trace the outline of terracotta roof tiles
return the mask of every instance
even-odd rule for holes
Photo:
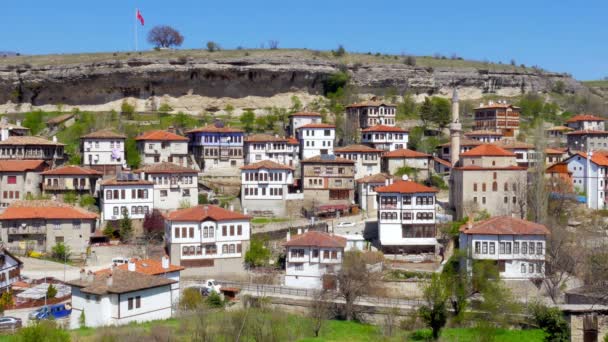
[[[82,136],[81,139],[124,139],[127,137],[123,134],[117,133],[113,131],[108,129],[103,129],[105,130],[101,130],[87,134]]]
[[[384,193],[435,193],[439,191],[434,188],[423,185],[410,180],[400,180],[392,183],[387,186],[377,187],[375,192]]]
[[[460,156],[465,157],[470,157],[493,156],[514,156],[516,155],[512,152],[493,144],[483,144],[468,151],[461,153]]]
[[[346,107],[346,108],[367,107],[376,107],[381,106],[392,107],[396,107],[396,105],[381,101],[375,100],[371,99],[373,100],[364,101],[356,103],[351,104],[347,106]]]
[[[35,219],[96,219],[98,215],[81,208],[68,205],[57,201],[39,200],[33,200],[29,201],[18,201],[13,203],[0,214],[0,220]]]
[[[357,179],[357,183],[385,183],[386,180],[394,177],[390,175],[385,173],[377,173],[379,174],[370,175]]]
[[[80,288],[81,292],[100,295],[112,293],[117,294],[126,293],[151,288],[166,286],[176,283],[178,281],[158,276],[150,275],[142,273],[119,269],[115,269],[111,274],[112,281],[109,283],[107,278],[111,275],[107,273],[93,275],[93,280],[89,282],[86,275],[82,279],[78,279],[67,282],[67,284]],[[167,291],[171,291],[169,287]]]
[[[0,172],[23,172],[33,170],[43,170],[47,165],[44,160],[0,160]]]
[[[298,127],[298,130],[301,129],[305,128],[310,129],[335,129],[335,125],[323,123],[312,123],[308,124]]]
[[[64,146],[64,144],[48,140],[41,137],[33,136],[9,136],[5,141],[0,141],[0,145],[31,145],[60,146]]]
[[[185,137],[171,132],[160,130],[154,130],[152,131],[145,132],[135,138],[136,141],[146,140],[147,141],[189,141],[189,139]]]
[[[320,156],[316,156],[306,159],[302,160],[301,163],[317,163],[338,164],[354,164],[356,163],[352,160],[347,159],[335,156],[336,155],[318,155]]]
[[[578,131],[574,131],[566,133],[566,135],[608,135],[608,131],[590,130],[576,130]]]
[[[104,175],[101,172],[88,168],[75,165],[66,165],[68,166],[63,166],[40,173],[43,175],[89,175],[100,176]]]
[[[135,272],[150,275],[160,275],[171,272],[181,271],[185,269],[185,267],[169,264],[169,268],[162,268],[162,260],[132,258],[131,262],[135,264]],[[112,272],[111,268],[105,268],[94,273],[97,274],[108,274]],[[115,271],[117,269],[121,270],[128,271],[128,264],[122,264],[115,267]]]
[[[166,218],[171,221],[176,221],[199,222],[207,220],[219,221],[230,220],[250,220],[249,216],[233,211],[228,210],[214,205],[200,205],[195,207],[176,210],[166,215]]]
[[[280,170],[289,170],[293,171],[294,169],[292,167],[269,160],[262,160],[262,161],[247,165],[240,168],[242,170],[257,170],[261,169]]]
[[[489,219],[477,222],[473,222],[470,229],[468,222],[460,227],[460,232],[465,234],[488,235],[549,235],[550,233],[546,226],[537,223],[508,216],[497,216]]]
[[[352,144],[354,145],[350,145],[342,147],[338,147],[334,148],[334,153],[381,153],[384,151],[370,147],[366,145],[356,144]]]
[[[408,131],[399,127],[393,126],[380,125],[376,125],[371,127],[363,129],[362,132],[388,132],[403,133],[407,133]]]
[[[133,172],[139,173],[143,172],[147,174],[168,173],[198,173],[198,171],[194,169],[187,167],[168,162],[162,162],[154,164],[147,165],[136,170]]]
[[[283,142],[288,143],[289,139],[289,138],[282,137],[274,135],[268,134],[253,134],[246,136],[244,139],[245,142]]]
[[[387,152],[382,155],[383,158],[432,158],[432,156],[428,154],[408,149],[398,149],[393,151]]]
[[[187,134],[190,133],[243,133],[245,132],[241,129],[229,127],[223,126],[225,127],[219,127],[216,125],[209,125],[202,127],[193,129],[186,132]]]
[[[310,231],[303,234],[297,235],[293,237],[282,245],[289,247],[308,247],[335,248],[344,248],[347,242],[346,238],[339,236],[317,231]]]
[[[566,123],[571,123],[585,121],[605,121],[606,119],[590,114],[578,114],[567,120],[566,119]]]

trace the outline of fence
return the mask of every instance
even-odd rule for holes
[[[310,300],[319,294],[320,290],[301,288],[297,288],[281,286],[260,284],[246,283],[227,281],[218,281],[216,282],[224,287],[235,287],[258,296],[275,295],[283,295],[304,297]],[[416,299],[405,299],[374,296],[363,296],[354,304],[372,306],[397,307],[417,307],[423,305],[423,301]],[[335,298],[339,298],[339,293],[334,291]],[[342,300],[336,300],[339,302]]]

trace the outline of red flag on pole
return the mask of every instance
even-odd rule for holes
[[[139,10],[137,10],[136,15],[136,19],[140,21],[141,25],[144,26],[144,19]]]

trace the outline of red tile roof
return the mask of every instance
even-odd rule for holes
[[[508,108],[519,109],[519,107],[510,104],[496,103],[491,103],[493,104],[488,103],[474,109],[474,110],[485,109],[489,109]]]
[[[168,162],[159,163],[148,165],[134,171],[135,173],[139,173],[143,172],[147,174],[170,173],[168,174],[175,173],[198,173],[198,171],[194,169],[187,167]]]
[[[459,154],[464,157],[469,157],[492,156],[514,156],[516,155],[512,152],[493,144],[483,144],[468,151]]]
[[[150,275],[160,275],[171,272],[181,271],[185,269],[184,267],[170,264],[168,268],[166,269],[162,267],[162,260],[132,258],[131,260],[135,265],[135,272]],[[112,272],[111,268],[107,268],[96,271],[95,274],[108,274]],[[115,267],[115,269],[123,270],[128,271],[128,264],[122,264]]]
[[[287,143],[289,142],[289,138],[281,137],[276,135],[266,134],[253,134],[246,136],[244,139],[245,142],[283,142]]]
[[[585,121],[605,121],[606,119],[590,114],[580,114],[574,116],[566,121],[566,123],[571,123]]]
[[[186,131],[187,135],[189,133],[244,133],[244,131],[240,129],[228,127],[218,127],[215,125],[209,125],[204,127],[192,129],[193,130]]]
[[[79,166],[75,165],[66,165],[68,166],[63,166],[50,170],[40,173],[43,175],[90,175],[100,176],[104,175],[100,172],[92,169]]]
[[[496,171],[514,171],[527,170],[527,168],[523,166],[504,166],[502,167],[498,166],[494,166],[484,167],[476,165],[469,165],[465,166],[461,166],[452,168],[455,170],[474,171],[487,171],[491,170]]]
[[[109,274],[94,274],[91,282],[86,277],[72,280],[66,284],[79,287],[81,292],[100,295],[112,293],[120,294],[156,287],[167,286],[167,291],[171,290],[168,286],[178,281],[162,277],[149,275],[143,273],[127,271],[120,269],[116,269],[111,273],[112,281],[108,283]]]
[[[277,163],[273,161],[269,160],[265,160],[258,162],[240,167],[240,169],[245,170],[257,170],[261,169],[280,170],[294,170],[293,168],[283,164]]]
[[[288,144],[293,145],[299,145],[299,141],[294,137],[288,137]]]
[[[508,150],[517,149],[534,149],[534,145],[524,142],[512,140],[502,140],[491,143],[497,146]]]
[[[463,134],[466,136],[503,136],[503,133],[494,131],[486,130],[476,130],[472,131],[466,132]]]
[[[468,222],[460,227],[460,232],[466,234],[489,235],[550,235],[550,233],[546,226],[537,223],[508,216],[497,216],[489,219],[477,222],[473,222],[471,228],[468,228]]]
[[[376,107],[381,106],[392,107],[396,107],[396,105],[381,101],[375,100],[371,99],[373,100],[363,101],[358,103],[354,103],[347,106],[346,107],[346,108],[365,107]]]
[[[289,115],[289,117],[319,117],[323,116],[319,113],[315,112],[297,112]]]
[[[94,132],[81,136],[81,139],[91,138],[96,139],[125,139],[126,137],[125,135],[117,133],[111,130],[107,129],[103,130],[102,130]]]
[[[565,153],[564,151],[558,149],[552,148],[546,148],[545,150],[545,154],[557,154],[561,155]]]
[[[382,193],[435,193],[439,191],[434,188],[423,185],[410,180],[399,180],[387,186],[377,187],[375,192]]]
[[[345,158],[337,157],[334,155],[318,155],[320,156],[315,156],[301,161],[301,163],[317,163],[338,164],[354,164],[356,163],[352,160],[346,159]]]
[[[338,147],[334,148],[334,153],[381,153],[384,151],[370,147],[366,145],[356,144],[352,144],[354,145],[350,145],[342,147]]]
[[[31,170],[41,170],[47,167],[47,163],[43,160],[0,160],[0,172],[23,172]]]
[[[335,125],[323,123],[312,123],[298,127],[298,131],[300,129],[306,128],[315,129],[325,129],[334,128],[335,130]]]
[[[293,237],[288,241],[282,244],[287,247],[305,247],[312,246],[310,247],[331,248],[345,248],[347,240],[343,237],[317,231],[310,231]]]
[[[150,181],[138,179],[136,180],[119,180],[116,178],[112,178],[102,181],[101,184],[103,186],[121,186],[142,185],[153,185],[154,183]]]
[[[452,166],[451,162],[445,160],[438,157],[433,157],[433,160],[438,163],[451,168]]]
[[[591,162],[592,162],[600,166],[608,166],[608,155],[604,153],[598,152],[600,153],[593,153],[591,157]],[[585,159],[587,158],[587,153],[583,152],[577,152],[577,153],[569,157],[568,160],[574,157],[574,156],[578,156]]]
[[[566,133],[566,135],[608,135],[608,131],[589,130],[577,130],[579,131],[575,131]]]
[[[565,162],[562,162],[554,164],[546,169],[546,173],[551,174],[555,173],[560,174],[571,174],[572,172],[568,170],[568,164]]]
[[[370,175],[357,179],[357,183],[382,183],[384,184],[387,179],[393,178],[394,177],[390,175],[385,173],[377,173],[379,174]]]
[[[562,131],[560,132],[567,131],[572,131],[573,129],[569,127],[563,126],[556,126],[546,129],[546,131]]]
[[[188,141],[189,139],[185,137],[171,132],[160,130],[154,130],[152,131],[145,132],[135,138],[136,141],[144,140],[159,141]]]
[[[200,205],[195,207],[177,210],[166,215],[166,218],[171,221],[176,221],[199,222],[207,220],[219,221],[230,220],[249,220],[250,217],[241,213],[232,211],[213,205]]]
[[[94,213],[78,207],[74,207],[57,201],[37,200],[33,200],[31,201],[18,201],[13,203],[0,214],[0,220],[34,219],[95,219],[99,216]]]
[[[380,125],[376,125],[362,130],[362,132],[392,132],[403,133],[407,133],[408,131],[399,127],[393,126]]]
[[[60,143],[51,141],[41,137],[33,136],[9,136],[5,141],[0,141],[0,145],[11,145],[15,146],[24,145],[33,145],[54,146],[64,146],[65,144]]]
[[[382,155],[383,158],[431,158],[432,156],[428,154],[420,152],[407,149],[398,149],[393,151],[387,152]]]

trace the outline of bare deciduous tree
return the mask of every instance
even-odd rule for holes
[[[268,42],[268,46],[270,50],[274,50],[278,49],[279,45],[279,41],[277,40],[269,40]]]
[[[548,238],[546,250],[545,269],[545,277],[543,281],[549,295],[553,303],[558,303],[560,299],[562,290],[565,284],[570,278],[574,274],[578,259],[574,252],[579,248],[574,248],[573,243],[566,229],[555,223],[551,228],[551,234]]]
[[[333,297],[328,291],[324,290],[315,293],[313,297],[309,312],[309,316],[311,320],[314,334],[315,337],[318,337],[324,323],[333,316],[333,305],[332,301]]]
[[[357,251],[349,251],[344,253],[343,263],[341,269],[338,273],[339,293],[341,297],[345,300],[344,309],[344,315],[347,320],[353,320],[355,313],[355,309],[354,304],[360,297],[368,293],[372,287],[376,276],[367,266],[365,257],[363,252]]]
[[[179,46],[183,43],[184,37],[177,30],[170,26],[161,25],[154,27],[149,31],[147,39],[149,43],[154,45],[159,48],[168,48],[174,46]]]

